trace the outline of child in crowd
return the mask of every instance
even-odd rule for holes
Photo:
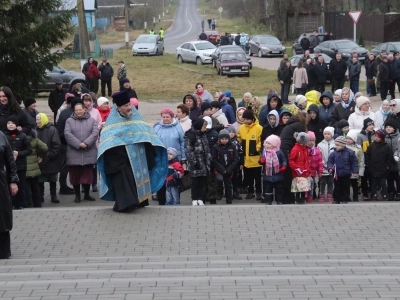
[[[263,126],[263,132],[262,130],[261,140],[264,141],[269,136],[273,134],[279,136],[282,131],[283,127],[279,123],[279,115],[277,111],[273,110],[268,113],[268,123]]]
[[[319,179],[319,202],[324,202],[326,201],[332,203],[333,199],[333,176],[329,172],[327,165],[329,157],[334,148],[333,136],[334,134],[334,128],[329,126],[324,129],[323,135],[324,133],[324,140],[319,143],[318,147],[322,154],[323,162],[323,167],[324,167],[322,175]],[[327,193],[327,195],[324,194]]]
[[[214,170],[212,165],[209,167],[211,168],[211,172],[207,175],[206,196],[206,198],[202,201],[207,201],[211,204],[216,204],[216,201],[222,199],[222,186],[220,186],[220,193],[217,193],[217,186],[215,174]],[[212,128],[212,118],[208,116],[203,117],[203,118],[207,123],[205,134],[207,140],[210,151],[212,151],[213,147],[218,141],[218,132]]]
[[[335,140],[338,136],[342,136],[346,138],[347,135],[349,131],[349,124],[347,120],[343,119],[339,121],[338,124],[337,128],[335,130],[334,138]]]
[[[360,145],[356,144],[358,132],[352,131],[347,134],[346,139],[346,146],[350,149],[354,151],[357,158],[359,171],[358,175],[356,176],[351,175],[350,179],[350,183],[353,191],[353,202],[358,202],[359,190],[358,177],[364,175],[364,154],[362,150]]]
[[[246,199],[250,199],[254,198],[254,185],[255,183],[256,200],[263,200],[261,182],[261,167],[258,162],[260,156],[261,146],[261,138],[262,128],[256,121],[253,111],[250,109],[246,109],[243,113],[243,120],[244,124],[241,125],[238,132],[238,140],[242,145],[244,153],[244,166],[243,170],[244,176],[244,187],[247,188],[247,192]]]
[[[292,115],[292,114],[289,110],[285,109],[283,109],[280,114],[280,118],[279,123],[282,129],[281,130],[282,133],[283,128],[287,125],[288,121]]]
[[[169,164],[168,171],[166,179],[166,200],[165,205],[180,205],[180,193],[179,189],[180,185],[180,180],[184,174],[184,170],[181,164],[177,158],[179,152],[175,148],[169,147],[167,150]]]
[[[328,167],[329,173],[334,175],[335,180],[335,184],[334,188],[333,193],[334,204],[346,203],[350,201],[350,177],[357,177],[358,171],[359,173],[357,158],[354,151],[346,147],[346,139],[342,136],[340,136],[335,139],[335,148],[333,152],[329,155],[328,163]]]
[[[289,159],[289,165],[292,171],[292,178],[291,192],[295,194],[296,202],[299,204],[305,204],[306,193],[310,191],[310,171],[308,154],[307,145],[309,142],[309,138],[308,134],[304,132],[296,133],[296,143],[290,152]]]
[[[230,136],[228,130],[225,129],[220,131],[219,135],[219,139],[217,143],[213,146],[212,151],[212,162],[215,169],[216,179],[220,182],[224,184],[225,189],[226,203],[228,204],[232,204],[233,199],[232,182],[232,178],[236,168],[239,163],[239,158],[238,153],[235,146],[230,141]]]
[[[25,204],[25,190],[26,178],[27,162],[27,158],[32,152],[31,145],[27,136],[23,132],[18,130],[17,128],[19,125],[19,118],[15,115],[10,115],[7,119],[7,129],[5,134],[13,152],[14,158],[17,168],[17,173],[19,180],[17,184],[18,186],[18,191],[16,195],[12,197],[13,208],[18,210],[23,208]]]
[[[390,118],[384,126],[386,132],[385,141],[390,147],[393,154],[393,159],[389,167],[389,172],[387,177],[388,195],[388,200],[393,201],[396,197],[400,196],[400,177],[398,171],[398,167],[395,156],[396,157],[398,149],[398,140],[400,135],[396,125]]]
[[[239,158],[239,162],[237,167],[236,168],[233,173],[232,181],[233,191],[233,199],[240,200],[242,200],[242,198],[239,194],[243,193],[242,180],[242,173],[244,161],[242,145],[238,142],[236,135],[236,131],[235,129],[232,125],[226,129],[230,132],[229,133],[231,143],[235,146],[238,153]]]
[[[37,134],[36,130],[32,129],[31,133],[28,137],[32,148],[32,152],[27,158],[26,184],[25,195],[25,203],[26,207],[41,207],[42,205],[40,193],[39,181],[39,177],[41,173],[40,169],[39,164],[42,160],[42,157],[46,156],[48,149],[47,145],[37,138]]]
[[[386,179],[389,173],[390,164],[394,163],[393,162],[393,154],[390,146],[385,142],[385,138],[386,132],[380,129],[375,132],[374,142],[370,144],[365,154],[365,164],[367,168],[368,166],[371,182],[371,190],[372,200],[377,200],[377,190],[381,189],[382,200],[387,200],[388,198],[387,190]]]
[[[323,172],[324,166],[323,168],[323,163],[322,154],[319,148],[315,146],[316,137],[315,136],[314,132],[310,131],[307,132],[307,133],[309,137],[308,149],[309,157],[309,161],[311,177],[311,183],[310,181],[311,187],[311,189],[309,193],[308,192],[307,201],[308,203],[312,203],[314,198],[317,198],[316,191],[315,193],[316,185],[316,177],[320,178]]]
[[[357,144],[361,146],[364,154],[364,160],[366,160],[365,155],[368,148],[375,138],[374,123],[372,119],[366,118],[363,122],[363,128],[357,137]],[[364,174],[361,178],[361,187],[364,201],[370,200],[369,196],[371,184],[370,181],[370,172],[369,167],[365,164]]]
[[[283,173],[287,167],[287,161],[284,154],[280,149],[281,142],[279,137],[275,135],[271,135],[266,138],[263,145],[264,147],[259,163],[263,166],[262,170],[263,184],[264,197],[264,201],[267,205],[271,205],[274,199],[274,194],[273,192],[275,188],[275,198],[277,205],[281,205],[283,196],[283,183],[284,177]]]

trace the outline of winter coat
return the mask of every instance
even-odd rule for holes
[[[393,153],[390,146],[385,142],[377,142],[373,141],[370,145],[365,153],[365,164],[367,168],[368,166],[370,176],[377,177],[386,177],[390,169],[390,165],[393,164]]]
[[[211,169],[211,155],[207,140],[205,134],[197,130],[192,127],[192,128],[185,133],[184,140],[185,153],[187,161],[188,167],[191,177],[200,177],[209,176]]]
[[[310,42],[308,38],[307,37],[303,37],[300,41],[300,45],[303,50],[306,51],[304,50],[309,50],[310,46]]]
[[[380,129],[384,129],[384,125],[387,119],[390,114],[390,110],[388,113],[385,113],[382,109],[382,105],[379,110],[375,112],[375,120],[376,118],[375,128]]]
[[[240,162],[238,152],[235,145],[234,146],[229,140],[228,143],[224,145],[218,142],[213,146],[212,151],[212,160],[213,166],[216,172],[220,174],[224,175],[224,173],[229,176],[233,174],[235,170],[238,166]]]
[[[338,62],[336,59],[332,59],[329,64],[329,69],[331,73],[333,79],[340,79],[345,77],[345,74],[347,70],[347,66],[346,62],[342,59],[341,58]]]
[[[32,148],[28,138],[24,133],[20,132],[17,130],[15,130],[11,132],[7,130],[5,133],[7,139],[10,145],[12,150],[18,152],[18,155],[16,160],[17,170],[20,171],[25,171],[27,168],[27,156],[29,156],[32,152]]]
[[[321,150],[316,146],[312,149],[308,147],[307,148],[309,155],[309,163],[311,176],[315,178],[317,175],[320,176],[323,174],[324,166]]]
[[[236,119],[235,114],[231,105],[228,104],[226,100],[222,100],[221,102],[220,100],[221,109],[225,116],[226,116],[228,123],[228,124],[232,124],[236,122]]]
[[[70,118],[74,111],[71,107],[69,107],[64,110],[61,113],[58,120],[57,124],[57,128],[59,139],[60,139],[62,144],[66,145],[67,144],[64,137],[64,132],[66,121]]]
[[[230,106],[231,105],[232,108],[235,115],[235,119],[236,121],[236,116],[237,106],[236,101],[234,97],[230,97],[229,101],[228,99],[227,102]],[[231,124],[233,124],[232,122]]]
[[[370,145],[374,140],[375,136],[374,131],[370,132],[366,132],[364,130],[357,134],[357,144],[361,146],[361,148],[363,151],[365,153]]]
[[[354,151],[346,147],[340,151],[335,150],[329,155],[328,164],[328,170],[332,170],[332,174],[336,174],[337,177],[349,177],[353,174],[358,174],[359,172],[358,165],[358,161]],[[335,170],[332,169],[335,168]]]
[[[351,102],[347,108],[345,109],[344,109],[342,104],[340,103],[336,105],[331,114],[331,118],[330,123],[329,125],[335,128],[337,127],[339,121],[343,119],[348,120],[350,115],[355,111],[355,107],[356,105],[355,101],[351,101]]]
[[[304,83],[307,84],[308,84],[308,78],[306,69],[304,67],[302,68],[297,68],[297,66],[293,72],[293,83],[295,87],[295,88],[300,89]]]
[[[181,183],[181,179],[184,174],[184,170],[181,164],[178,160],[177,157],[169,162],[168,170],[166,180],[166,187],[179,187]]]
[[[101,109],[99,106],[95,108],[99,111],[99,112],[101,119],[102,122],[106,122],[107,119],[111,111],[111,109],[109,107],[105,110]]]
[[[48,149],[47,145],[37,138],[30,135],[28,138],[30,142],[32,150],[32,153],[28,156],[27,157],[27,166],[26,177],[29,178],[37,177],[41,175],[40,167],[39,166],[38,161],[38,157],[42,158],[46,156]]]
[[[192,98],[193,102],[193,107],[190,109],[189,114],[189,118],[192,120],[201,116],[202,115],[201,108],[197,106],[197,101],[196,96],[195,98],[192,94],[188,94],[183,97],[183,104],[185,104],[185,99],[188,95],[189,96]]]
[[[267,175],[266,174],[265,168],[265,164],[266,163],[262,164],[262,175],[263,181],[272,182],[276,182],[284,180],[284,172],[282,172],[274,173],[274,170],[272,170],[273,174],[271,176]],[[287,160],[283,152],[279,149],[276,153],[277,156],[279,161],[279,168],[282,168],[283,166],[287,167]]]
[[[316,65],[316,71],[318,78],[318,83],[320,83],[325,84],[328,74],[329,76],[329,71],[328,66],[325,62],[319,63],[321,62],[316,62],[315,67]]]
[[[347,135],[346,133],[342,133],[344,132],[339,128],[335,128],[333,139],[335,140],[337,137],[341,136],[346,137]]]
[[[263,128],[261,136],[261,140],[262,142],[269,136],[273,134],[279,136],[280,136],[281,133],[284,127],[279,124],[279,115],[276,110],[272,110],[268,115],[273,115],[276,117],[276,121],[275,125],[271,125],[271,124],[267,118],[268,122]]]
[[[242,107],[249,108],[247,107],[251,106],[250,102],[245,102],[243,98],[240,102],[239,100],[238,107],[238,108]]]
[[[61,144],[59,136],[56,128],[52,124],[48,123],[48,124],[41,128],[37,128],[38,137],[43,143],[47,145],[48,151],[44,157],[42,157],[42,162],[38,164],[42,175],[54,174],[60,172],[63,164],[63,160],[62,160],[60,151],[61,149]]]
[[[361,64],[358,62],[354,63],[353,63],[349,66],[348,71],[349,80],[352,81],[359,81],[361,70]]]
[[[105,64],[101,64],[98,68],[98,69],[101,73],[101,78],[99,78],[103,81],[106,81],[111,80],[114,74],[114,71],[111,65],[107,62]]]
[[[98,126],[95,120],[91,117],[89,113],[85,112],[83,116],[79,118],[74,113],[66,122],[64,133],[64,136],[68,145],[66,154],[67,158],[67,166],[79,166],[92,165],[97,163],[97,149],[96,142],[98,138],[99,132]],[[84,149],[80,147],[80,143],[84,143],[88,146]]]
[[[249,168],[259,167],[258,160],[260,156],[261,146],[262,148],[261,136],[263,128],[257,122],[253,122],[251,125],[243,124],[239,127],[237,138],[242,145],[244,153],[244,167]]]
[[[296,142],[295,146],[291,149],[289,157],[289,165],[292,171],[292,178],[303,177],[310,177],[311,173],[310,172],[308,153],[307,147]],[[303,172],[300,174],[295,170],[299,169]]]
[[[223,112],[221,108],[220,110],[219,110],[212,115],[212,117],[216,118],[220,124],[224,125],[225,126],[229,124],[228,120],[224,113]]]
[[[184,132],[178,121],[174,118],[171,124],[162,124],[162,122],[158,122],[153,128],[157,136],[158,136],[166,149],[170,147],[175,148],[178,152],[178,160],[185,160],[186,158],[184,146]]]
[[[353,144],[355,145],[347,145],[346,147],[354,151],[357,158],[359,171],[359,176],[364,176],[365,165],[364,158],[364,154],[361,148],[362,147],[357,144]],[[351,179],[355,179],[358,177],[355,177],[351,176]]]
[[[262,126],[269,124],[268,117],[268,116],[272,110],[276,110],[279,115],[281,111],[283,106],[283,103],[279,95],[273,92],[274,93],[269,93],[267,99],[267,104],[263,106],[262,106],[261,110],[259,114],[259,124]],[[272,108],[270,104],[271,100],[274,96],[278,101],[276,108]],[[279,118],[276,119],[279,120]]]
[[[331,120],[331,115],[334,109],[335,109],[335,105],[333,102],[333,97],[331,92],[329,91],[324,91],[320,97],[319,102],[320,102],[319,111],[318,116],[319,114],[319,118],[325,120],[329,125],[329,123]],[[330,100],[330,104],[327,106],[324,105],[322,100],[323,98],[324,97],[328,97]]]
[[[367,112],[360,111],[358,107],[355,107],[355,112],[350,115],[348,119],[349,127],[350,130],[354,130],[358,132],[359,132],[363,129],[364,125],[364,120],[368,118],[370,118],[376,125],[376,120],[375,113],[370,110]]]
[[[400,135],[398,130],[396,128],[396,130],[394,133],[390,134],[386,134],[385,139],[386,144],[389,145],[393,155],[391,157],[392,159],[389,165],[389,170],[392,172],[396,172],[398,171],[398,167],[397,163],[394,159],[394,154],[397,153],[398,140]]]
[[[94,64],[90,64],[88,73],[88,77],[91,79],[100,79],[101,77],[100,73],[96,65]]]
[[[56,88],[56,89],[50,92],[48,100],[48,105],[53,113],[56,113],[61,106],[64,102],[65,100],[65,96],[67,92],[67,90],[63,88],[60,90]]]
[[[378,67],[379,73],[379,78],[380,82],[389,82],[389,73],[390,75],[389,67],[388,63],[382,62],[381,62]]]
[[[17,112],[12,114],[17,116],[19,121],[19,126],[22,127],[22,132],[26,134],[26,135],[30,135],[31,131],[31,126],[23,110],[18,108]],[[4,112],[4,115],[0,110],[0,130],[4,133],[6,132],[7,128],[7,123],[8,115],[9,117],[8,111]]]
[[[0,198],[0,233],[7,232],[12,230],[13,225],[12,202],[10,194],[10,190],[9,183],[16,183],[19,181],[17,173],[17,169],[11,148],[4,134],[0,130],[0,192],[2,196]]]
[[[287,124],[283,129],[280,136],[281,141],[281,145],[280,149],[285,153],[289,153],[289,152],[295,144],[296,140],[294,136],[295,133],[303,132],[307,131],[304,125],[299,120],[297,116],[292,116],[294,117],[289,118]]]
[[[210,150],[212,150],[214,145],[218,142],[219,136],[218,132],[213,129],[207,129],[205,133],[205,134]]]
[[[329,157],[329,156],[335,148],[335,145],[334,140],[328,141],[327,142],[324,138],[320,143],[319,142],[317,146],[321,152],[323,161],[323,169],[322,176],[326,176],[329,175],[329,170],[328,172],[327,164]]]
[[[37,110],[33,110],[33,111],[27,108],[24,108],[23,110],[25,114],[30,125],[31,130],[32,129],[36,129],[37,126],[36,121],[36,116],[38,113],[38,111]]]
[[[393,113],[389,113],[389,114],[386,119],[385,122],[389,122],[397,124],[395,125],[396,129],[400,131],[400,99],[394,99],[393,102],[394,100],[397,104],[396,107],[396,111]]]
[[[368,60],[365,61],[365,66],[366,72],[365,72],[367,79],[373,79],[371,78],[376,77],[377,71],[377,67],[375,59],[372,60],[372,61],[368,59]]]
[[[90,115],[96,122],[97,125],[99,129],[101,128],[102,118],[98,109],[97,109],[92,106],[91,108],[85,110],[90,114]]]
[[[328,126],[328,123],[324,120],[319,117],[319,108],[317,107],[314,105],[313,104],[313,108],[315,106],[315,109],[314,111],[316,111],[317,115],[315,119],[310,119],[307,125],[307,129],[315,133],[316,141],[316,145],[324,139],[323,133],[324,129]],[[311,109],[307,110],[310,111],[310,110]]]
[[[188,117],[190,116],[187,116],[179,120],[179,124],[180,124],[184,133],[190,129],[192,125],[192,122],[190,118]]]
[[[214,99],[210,92],[208,92],[209,91],[205,90],[204,91],[201,95],[197,95],[200,96],[203,102],[207,102],[210,103],[215,100]]]
[[[306,63],[305,67],[307,74],[308,80],[308,84],[310,88],[314,88],[318,82],[318,78],[316,66],[315,64],[311,64],[307,65]]]
[[[238,153],[239,159],[238,167],[239,166],[243,166],[244,164],[244,154],[243,149],[241,144],[237,139],[235,136],[233,139],[230,139],[231,143],[235,146]],[[240,171],[241,173],[241,170]]]
[[[389,79],[395,81],[400,78],[400,62],[398,59],[394,58],[393,61],[389,61],[388,63],[389,69]]]
[[[292,78],[292,70],[291,68],[286,66],[286,64],[281,66],[280,67],[277,71],[277,75],[278,81],[282,81],[285,83],[290,83]]]

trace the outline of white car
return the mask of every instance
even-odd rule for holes
[[[148,56],[153,55],[155,56],[164,54],[164,43],[160,36],[158,35],[142,34],[137,38],[132,47],[132,55],[135,56],[144,55]]]
[[[197,65],[208,64],[212,62],[212,55],[216,48],[216,46],[211,43],[207,41],[194,41],[190,42],[187,42],[176,48],[178,63],[189,62],[195,62]]]

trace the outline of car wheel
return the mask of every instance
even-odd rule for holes
[[[258,57],[261,57],[259,58],[263,57],[262,52],[260,49],[258,52]]]
[[[198,65],[202,65],[203,63],[200,57],[197,57],[196,60],[196,64]]]
[[[249,47],[248,51],[248,55],[251,56],[252,56],[251,48]]]
[[[216,68],[216,65],[215,60],[212,60],[212,64],[213,68]]]
[[[184,62],[181,56],[182,55],[178,55],[178,63],[183,63]]]

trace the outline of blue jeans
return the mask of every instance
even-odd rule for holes
[[[165,205],[179,205],[180,203],[180,196],[179,187],[171,186],[173,187],[167,187],[166,190],[166,200]]]
[[[359,90],[359,80],[351,80],[350,83],[350,88],[353,92],[355,95]]]

